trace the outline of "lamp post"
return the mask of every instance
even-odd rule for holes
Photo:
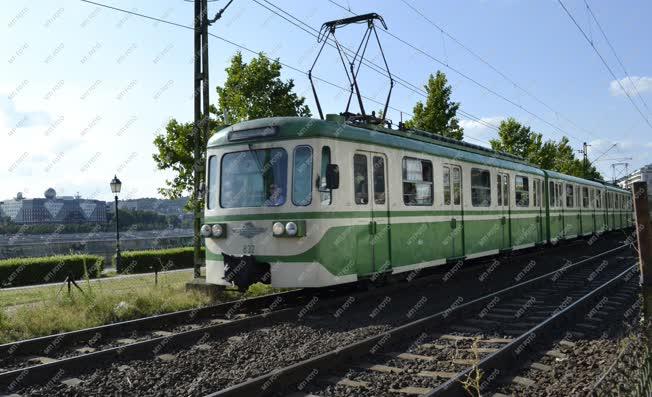
[[[110,183],[111,190],[115,195],[115,209],[116,231],[116,270],[121,269],[121,256],[120,252],[119,231],[118,198],[118,194],[121,190],[121,181],[115,175],[113,179]]]

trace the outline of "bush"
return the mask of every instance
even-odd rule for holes
[[[177,248],[157,250],[129,251],[121,253],[121,265],[119,269],[116,265],[117,272],[127,274],[152,272],[155,270],[161,271],[188,268],[193,268],[193,247],[183,247]],[[202,246],[202,256],[204,256],[204,249]],[[112,261],[115,267],[115,256]]]
[[[102,257],[90,255],[66,255],[62,256],[58,256],[27,258],[17,258],[0,260],[0,286],[7,287],[46,283],[59,282],[64,281],[70,273],[74,279],[79,279],[86,276],[92,278],[100,276],[104,265],[104,260]]]

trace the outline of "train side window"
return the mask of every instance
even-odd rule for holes
[[[574,190],[572,185],[571,184],[567,184],[565,185],[566,191],[566,207],[571,209],[574,205]]]
[[[534,183],[533,194],[534,204],[535,208],[540,208],[541,204],[541,182],[539,179],[535,179],[533,183]]]
[[[602,208],[602,193],[600,190],[596,190],[595,203],[596,208]]]
[[[560,208],[563,207],[563,194],[562,183],[557,183],[556,185],[557,191],[556,195],[557,201],[556,206]]]
[[[584,208],[589,208],[589,198],[588,187],[582,187],[582,203]]]
[[[575,188],[575,207],[580,208],[580,187],[576,185]]]
[[[326,170],[328,165],[331,164],[331,152],[329,146],[323,146],[321,153],[321,164],[320,171],[319,188],[321,203],[323,205],[330,205],[332,202],[332,192],[326,188]]]
[[[444,205],[450,205],[451,203],[451,188],[450,173],[450,169],[448,166],[444,166],[443,169],[443,191]]]
[[[589,195],[590,207],[593,208],[594,208],[595,204],[594,199],[595,201],[595,189],[591,188],[590,190],[589,188]]]
[[[217,202],[217,157],[213,155],[209,157],[208,164],[208,175],[207,179],[208,183],[207,190],[207,195],[206,200],[208,209],[212,209],[216,208]]]
[[[516,175],[515,180],[515,192],[516,206],[523,207],[529,207],[529,179],[528,177]]]
[[[380,156],[373,156],[373,170],[374,202],[376,204],[385,204],[386,197],[385,188],[385,169],[384,158]]]
[[[555,183],[551,181],[549,183],[548,196],[549,194],[549,206],[551,207],[555,207],[556,205],[556,192]]]
[[[312,147],[303,145],[301,146],[297,146],[294,151],[293,168],[292,201],[294,205],[301,206],[306,206],[310,204],[312,200],[312,154]]]
[[[491,179],[489,170],[475,168],[471,168],[471,197],[473,206],[486,207],[490,206],[491,202]]]
[[[354,165],[354,199],[356,204],[364,205],[368,204],[368,179],[367,160],[367,156],[360,154],[355,154],[353,159]]]
[[[461,204],[461,168],[458,166],[453,166],[453,179],[452,183],[453,191],[453,205],[457,205]]]
[[[432,163],[428,160],[422,160],[408,157],[404,157],[402,165],[403,193],[403,200],[405,205],[412,206],[421,206],[432,205],[433,201],[433,174]]]

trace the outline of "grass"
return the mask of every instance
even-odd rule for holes
[[[148,275],[114,279],[108,278],[97,281],[84,280],[78,283],[82,291],[73,287],[70,296],[66,287],[56,286],[9,291],[0,291],[0,344],[63,332],[86,328],[158,314],[204,306],[210,303],[209,298],[203,294],[185,291],[185,283],[193,278],[192,271],[159,274],[158,284],[154,285],[154,275]],[[234,289],[226,289],[219,300],[225,301],[269,294],[278,291],[267,285],[255,284],[243,295]]]

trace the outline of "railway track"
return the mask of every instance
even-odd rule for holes
[[[354,295],[359,301],[371,300],[379,296],[391,294],[404,289],[405,285],[398,283],[369,291],[353,291],[341,288],[323,291],[293,291],[233,302],[192,310],[183,311],[23,341],[0,346],[0,390],[14,391],[53,381],[70,380],[74,383],[79,374],[117,362],[136,359],[153,359],[166,360],[172,356],[169,351],[188,348],[200,349],[209,348],[203,343],[208,340],[223,340],[244,331],[294,320],[312,311],[339,308]],[[427,286],[442,279],[442,274],[434,274],[410,281],[412,287]],[[511,257],[512,261],[538,254],[538,250]],[[479,271],[477,267],[459,270],[460,273]],[[560,251],[574,248],[570,246],[554,248]],[[619,251],[626,246],[622,246],[601,255]],[[597,260],[590,258],[584,261]]]
[[[216,392],[209,396],[273,395],[320,396],[410,395],[449,396],[467,395],[467,389],[477,386],[484,390],[496,386],[495,382],[503,382],[509,371],[522,365],[556,337],[602,297],[618,288],[610,305],[603,305],[591,319],[576,322],[572,329],[576,335],[597,329],[600,319],[607,316],[609,310],[618,310],[618,302],[624,300],[636,290],[634,273],[636,268],[631,259],[614,259],[615,249],[564,267],[560,269],[468,302],[452,306],[444,311],[392,329],[388,331],[345,346]],[[550,355],[562,354],[553,349],[546,353]],[[515,378],[515,382],[532,380]],[[544,364],[534,366],[546,370]]]

